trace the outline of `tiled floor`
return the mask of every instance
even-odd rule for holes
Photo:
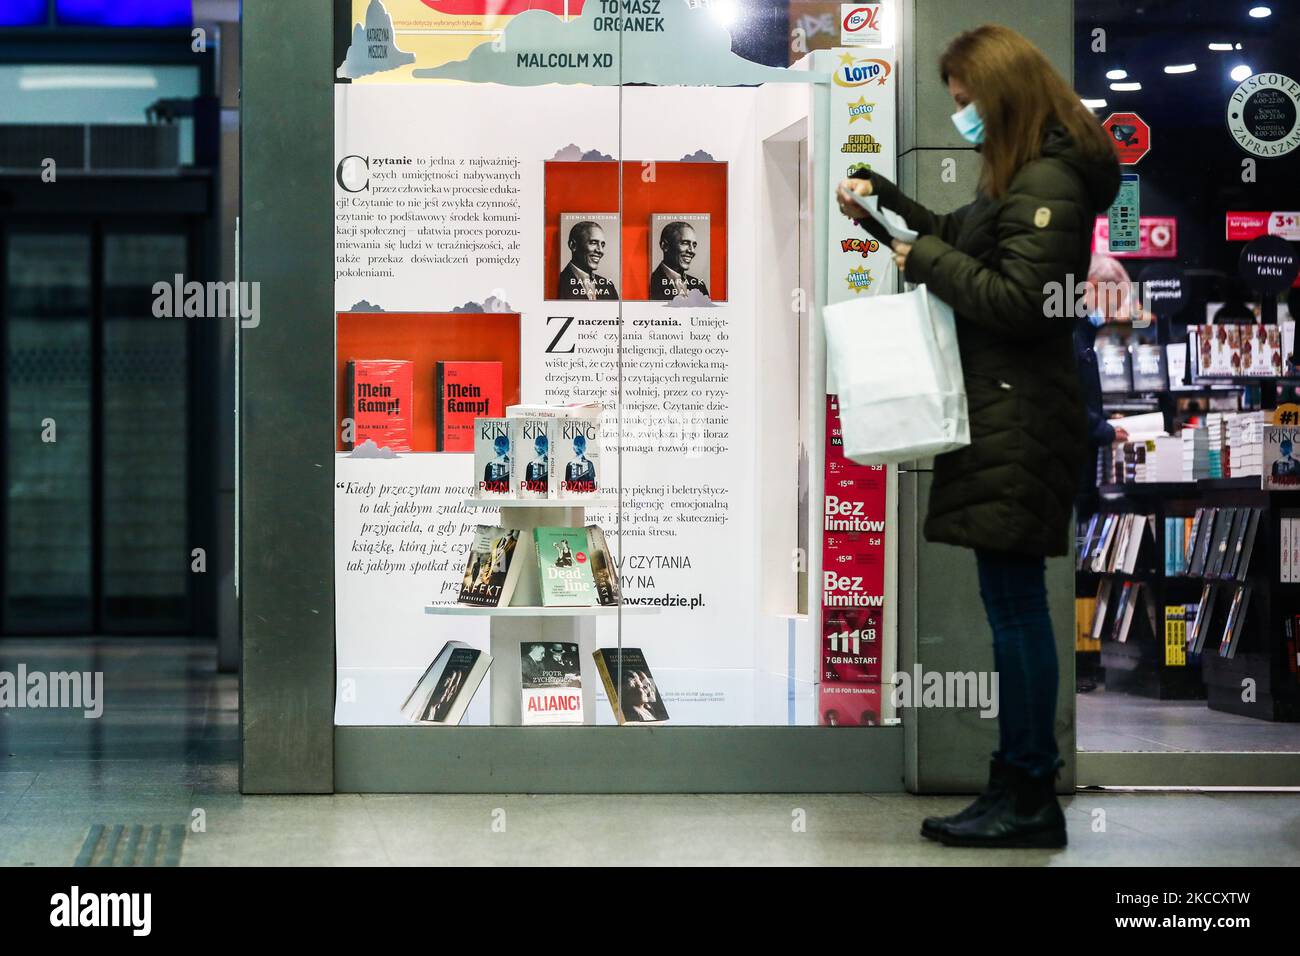
[[[55,710],[0,710],[0,865],[73,864],[95,824],[154,825],[190,824],[181,859],[183,865],[282,864],[492,864],[570,863],[639,864],[954,865],[1239,865],[1300,863],[1300,794],[1084,793],[1068,800],[1071,847],[1061,852],[955,850],[934,845],[916,835],[922,816],[956,809],[963,799],[904,795],[454,796],[395,795],[312,797],[244,797],[237,793],[237,690],[233,678],[214,675],[212,653],[202,644],[178,641],[0,641],[0,669],[103,670],[107,708],[99,721]]]
[[[1158,700],[1110,691],[1099,686],[1092,691],[1076,695],[1078,748],[1089,751],[1160,751],[1193,752],[1203,751],[1300,752],[1300,723],[1269,722],[1209,709],[1205,701]]]

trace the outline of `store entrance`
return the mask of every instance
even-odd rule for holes
[[[1224,5],[1201,0],[1144,4],[1140,13],[1108,0],[1076,2],[1075,86],[1116,140],[1130,190],[1095,224],[1086,317],[1079,322],[1079,353],[1095,361],[1100,397],[1094,413],[1095,470],[1081,486],[1076,581],[1077,748],[1080,785],[1151,786],[1275,786],[1300,784],[1300,672],[1297,667],[1300,597],[1292,570],[1292,526],[1300,511],[1300,494],[1270,477],[1298,395],[1292,277],[1278,284],[1251,264],[1264,243],[1297,249],[1299,150],[1293,94],[1299,25],[1276,4]],[[1277,78],[1279,90],[1254,94]]]

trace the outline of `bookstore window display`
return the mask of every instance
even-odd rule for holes
[[[1079,661],[1078,744],[1080,751],[1300,751],[1300,607],[1292,583],[1300,579],[1300,502],[1297,472],[1295,300],[1300,213],[1252,211],[1290,208],[1300,157],[1271,110],[1287,96],[1260,80],[1290,70],[1300,29],[1285,18],[1264,28],[1210,3],[1190,2],[1166,19],[1103,11],[1099,4],[1075,5],[1079,38],[1103,27],[1116,42],[1106,58],[1076,48],[1077,88],[1086,96],[1103,97],[1105,70],[1140,61],[1156,43],[1171,62],[1199,62],[1197,71],[1145,81],[1140,93],[1105,92],[1098,118],[1121,114],[1139,117],[1150,148],[1125,168],[1135,179],[1129,207],[1098,221],[1094,237],[1094,282],[1087,299],[1097,332],[1096,351],[1104,412],[1121,439],[1099,448],[1093,482],[1100,495],[1092,507],[1081,508],[1076,569],[1076,646]],[[1202,42],[1204,29],[1249,47],[1249,68],[1229,42],[1227,55]],[[1217,124],[1207,128],[1184,112],[1188,96],[1210,105]],[[1193,152],[1201,158],[1195,170],[1184,161]],[[1243,178],[1244,162],[1259,174]],[[1255,139],[1236,129],[1244,121]]]
[[[818,53],[795,69],[762,66],[731,53],[731,35],[706,8],[665,0],[655,26],[628,22],[620,39],[601,34],[594,9],[497,18],[498,42],[468,41],[441,21],[416,29],[428,10],[402,0],[353,2],[350,22],[380,43],[352,43],[336,86],[337,223],[336,724],[357,726],[618,724],[863,726],[894,722],[882,681],[893,665],[891,470],[854,465],[835,452],[835,406],[826,394],[815,313],[821,302],[885,290],[888,253],[856,237],[841,249],[813,183],[841,179],[838,146],[862,90],[830,83],[837,60]],[[870,140],[884,165],[893,163],[893,50],[883,46],[858,57],[879,87]],[[621,39],[576,81],[528,51],[598,51]],[[818,99],[835,102],[831,126],[815,128]],[[483,124],[481,116],[509,116],[510,126]]]

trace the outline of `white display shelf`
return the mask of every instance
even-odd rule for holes
[[[616,616],[621,608],[617,606],[548,607],[525,606],[477,607],[462,605],[425,605],[425,614],[461,616],[520,617],[593,617]],[[624,605],[621,609],[623,614],[651,614],[659,612],[657,607],[637,605]]]
[[[465,506],[471,508],[561,508],[589,508],[616,507],[619,499],[613,496],[601,496],[587,499],[550,499],[471,498],[462,500]]]

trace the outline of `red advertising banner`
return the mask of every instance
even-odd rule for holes
[[[1177,220],[1172,217],[1153,217],[1141,216],[1139,222],[1139,248],[1134,251],[1109,251],[1109,223],[1106,217],[1097,217],[1094,226],[1092,251],[1097,254],[1106,255],[1118,258],[1177,258]]]
[[[824,726],[878,726],[881,722],[883,696],[891,689],[878,683],[861,683],[855,684],[843,683],[829,684],[823,683],[817,688],[819,723]]]
[[[821,598],[822,608],[822,665],[819,682],[867,683],[881,681],[881,644],[883,629],[887,473],[884,466],[862,466],[843,457],[837,397],[828,395],[826,413],[827,447],[822,515],[823,527]]]
[[[1274,235],[1292,241],[1300,241],[1300,211],[1230,211],[1225,214],[1225,238],[1229,241],[1247,241],[1265,235]]]

